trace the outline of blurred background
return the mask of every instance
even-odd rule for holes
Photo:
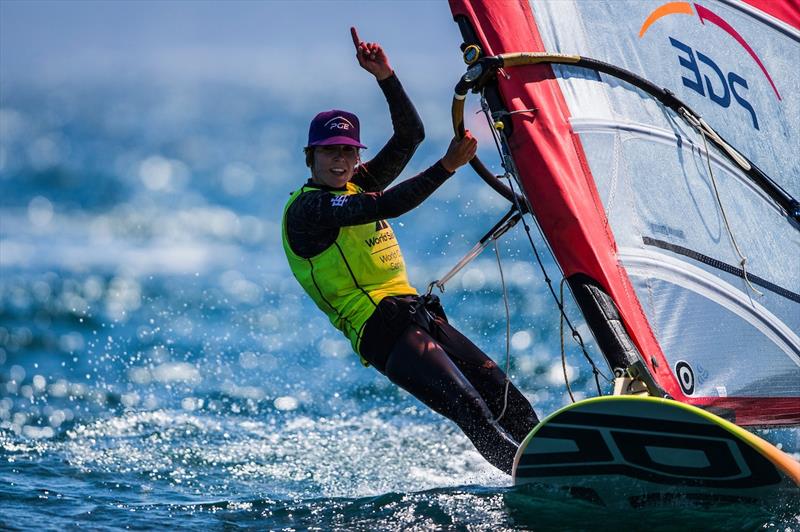
[[[1,528],[61,527],[88,521],[99,525],[179,528],[254,521],[271,526],[383,528],[418,523],[516,529],[497,490],[510,481],[485,463],[459,431],[371,369],[363,368],[345,340],[301,290],[288,269],[281,244],[280,219],[287,195],[309,177],[302,153],[310,119],[321,110],[344,107],[360,116],[367,159],[392,135],[388,109],[374,78],[357,66],[348,28],[354,24],[364,40],[381,42],[424,121],[428,136],[400,179],[424,170],[443,154],[450,139],[450,92],[464,70],[459,51],[460,37],[445,2],[1,1],[0,6],[0,470]],[[511,310],[511,375],[542,417],[568,402],[561,363],[558,313],[520,227],[499,244]],[[466,167],[416,210],[392,222],[403,248],[412,281],[420,290],[450,268],[507,209],[505,203]],[[500,363],[505,364],[506,326],[499,269],[490,249],[450,283],[442,301],[453,323]],[[596,392],[590,370],[568,338],[565,364],[577,399]],[[468,125],[480,140],[480,156],[499,174],[497,154],[472,97]],[[570,301],[567,309],[600,363],[589,333]],[[552,279],[561,278],[534,231]],[[796,447],[795,434],[784,439]]]
[[[504,486],[510,481],[485,464],[460,432],[371,369],[363,368],[345,340],[303,293],[288,269],[281,245],[280,218],[287,195],[309,177],[302,154],[310,119],[321,110],[344,107],[361,117],[363,140],[375,154],[392,133],[387,106],[373,77],[358,67],[348,29],[354,24],[364,40],[381,42],[423,119],[428,136],[400,179],[422,171],[441,157],[451,137],[450,92],[464,70],[459,51],[460,37],[446,2],[142,2],[0,1],[0,497],[5,501],[0,527],[71,524],[83,520],[156,527],[180,514],[213,521],[219,509],[232,520],[269,517],[270,523],[333,527],[347,503],[364,497],[467,485]],[[558,314],[521,230],[514,229],[499,245],[511,306],[511,375],[542,417],[568,401],[560,359]],[[466,167],[416,210],[393,222],[414,283],[420,290],[450,268],[507,209],[507,205]],[[453,322],[499,363],[505,364],[506,327],[499,271],[491,249],[454,279],[441,299]],[[356,517],[384,511],[364,521],[371,528],[417,519],[433,506],[454,522],[503,525],[507,520],[495,491],[456,492],[353,502]],[[577,398],[595,393],[593,378],[577,349],[568,341],[566,366]],[[472,98],[469,125],[481,142],[480,155],[499,173],[496,152]],[[591,337],[570,302],[569,311],[587,341]],[[544,252],[551,277],[560,279],[557,270]]]

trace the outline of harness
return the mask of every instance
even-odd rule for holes
[[[432,334],[433,325],[435,317],[440,317],[446,321],[447,319],[438,296],[434,294],[426,294],[418,297],[416,302],[410,307],[409,312],[412,322],[427,332]]]

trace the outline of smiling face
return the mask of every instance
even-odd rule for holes
[[[359,153],[357,147],[348,145],[329,145],[327,146],[317,146],[313,148],[312,177],[313,182],[335,188],[342,188],[353,176]]]

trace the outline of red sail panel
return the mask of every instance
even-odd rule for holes
[[[800,31],[800,4],[795,0],[743,0],[744,2],[794,28]]]

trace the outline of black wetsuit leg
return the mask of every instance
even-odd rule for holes
[[[413,322],[412,315],[418,304],[418,296],[396,296],[384,298],[366,325],[361,345],[361,355],[391,380],[408,391],[435,411],[454,421],[470,439],[485,458],[506,473],[510,473],[517,445],[539,421],[528,400],[509,382],[508,406],[499,423],[494,421],[502,410],[505,391],[505,375],[489,357],[447,322],[441,309],[432,311],[437,315],[423,328]]]
[[[498,365],[465,336],[441,317],[436,316],[429,332],[481,395],[496,418],[503,412],[505,397],[506,375]],[[521,442],[539,422],[538,418],[529,402],[513,384],[509,381],[506,408],[498,423],[518,442]]]
[[[409,392],[435,411],[455,422],[472,442],[478,451],[493,465],[510,475],[518,443],[493,419],[494,415],[479,392],[442,347],[427,332],[413,323],[399,337],[386,360],[385,373],[390,380]]]

